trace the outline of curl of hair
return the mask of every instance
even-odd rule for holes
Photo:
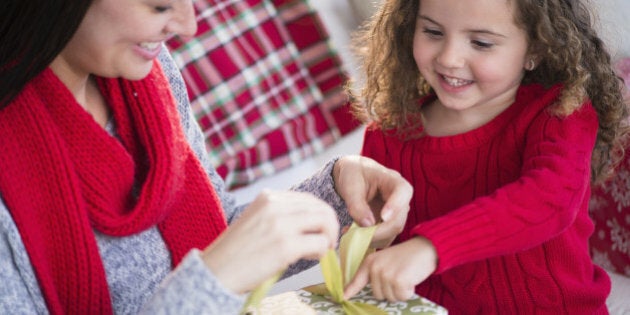
[[[526,72],[522,83],[538,83],[548,87],[562,82],[564,88],[559,100],[549,108],[550,112],[561,117],[568,115],[582,106],[585,100],[590,99],[598,115],[599,125],[596,144],[592,156],[592,181],[597,182],[610,176],[617,164],[621,161],[630,130],[627,123],[628,109],[622,94],[623,80],[615,74],[610,54],[593,27],[593,15],[583,0],[505,0],[513,3],[515,10],[515,23],[525,30],[529,39],[529,52],[537,62],[536,69]],[[400,134],[408,134],[419,125],[417,100],[429,91],[418,87],[425,84],[413,59],[413,37],[420,0],[386,0],[378,12],[361,31],[354,41],[357,52],[363,61],[366,80],[358,95],[350,91],[356,100],[353,106],[353,112],[363,122],[374,122],[381,129],[397,129]]]
[[[395,129],[403,131],[409,123],[413,124],[415,120],[410,118],[419,114],[419,110],[416,102],[419,97],[418,85],[420,77],[413,55],[413,40],[419,3],[415,1],[385,1],[373,17],[353,39],[356,53],[362,62],[366,80],[364,87],[357,94],[349,88],[349,92],[354,100],[353,111],[357,118],[363,122],[374,121],[383,129]]]
[[[4,108],[24,87],[29,81],[48,66],[67,44],[76,31],[93,0],[3,0],[3,7],[0,11],[0,43],[6,43],[0,46],[0,109]]]
[[[581,106],[585,99],[590,99],[598,115],[599,125],[597,139],[592,158],[592,179],[596,182],[611,176],[615,166],[621,161],[629,132],[627,123],[628,109],[623,97],[623,80],[614,73],[611,56],[602,40],[597,34],[593,25],[593,16],[586,3],[580,0],[510,0],[515,2],[517,9],[516,21],[527,31],[530,41],[530,50],[539,62],[538,67],[533,71],[527,73],[523,82],[537,82],[547,86],[560,82],[564,84],[564,90],[559,100],[550,110],[561,116],[570,114]]]

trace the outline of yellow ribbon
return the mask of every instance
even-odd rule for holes
[[[374,314],[375,315],[387,315],[388,313],[381,309],[373,305],[349,300],[345,300],[343,295],[345,286],[354,276],[357,270],[369,249],[369,245],[377,226],[361,227],[353,223],[349,230],[342,236],[339,248],[339,257],[334,249],[329,250],[320,260],[320,265],[324,280],[324,284],[312,286],[303,289],[312,293],[322,295],[329,295],[333,301],[341,305],[345,313],[349,315]],[[261,301],[266,295],[269,290],[282,274],[282,272],[267,280],[257,287],[250,295],[245,304],[242,314],[250,313],[252,309],[257,309]]]
[[[241,314],[245,315],[255,313],[252,311],[258,309],[261,302],[266,296],[268,292],[272,287],[278,280],[284,272],[283,270],[277,274],[263,282],[251,292],[247,299],[241,312]]]
[[[365,256],[368,252],[370,243],[377,226],[360,227],[354,223],[341,239],[339,249],[339,257],[332,248],[320,261],[320,265],[324,279],[325,290],[319,285],[303,288],[312,293],[330,295],[333,301],[341,305],[345,313],[349,315],[374,314],[376,315],[381,314],[387,315],[388,313],[381,309],[373,305],[344,299],[344,288],[354,276]]]

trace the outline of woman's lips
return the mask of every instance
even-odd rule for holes
[[[162,42],[143,42],[134,47],[136,47],[135,51],[142,57],[148,60],[152,60],[156,58],[159,54],[162,48]]]

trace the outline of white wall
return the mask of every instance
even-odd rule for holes
[[[592,0],[592,4],[596,7],[599,15],[598,25],[602,36],[608,44],[610,48],[614,58],[630,57],[630,0]]]

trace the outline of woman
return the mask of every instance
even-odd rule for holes
[[[190,113],[182,81],[161,43],[172,35],[192,36],[196,31],[191,0],[105,0],[83,1],[60,0],[37,3],[13,0],[1,14],[1,41],[16,43],[12,49],[0,46],[0,162],[3,171],[0,177],[0,266],[4,284],[0,290],[0,310],[12,313],[185,313],[236,314],[242,307],[245,294],[269,277],[302,258],[316,259],[337,243],[339,228],[353,219],[365,225],[384,220],[375,237],[374,246],[387,245],[403,227],[412,188],[397,174],[365,158],[347,157],[328,163],[319,173],[297,186],[293,192],[264,192],[244,209],[237,208],[204,153],[203,138]]]

